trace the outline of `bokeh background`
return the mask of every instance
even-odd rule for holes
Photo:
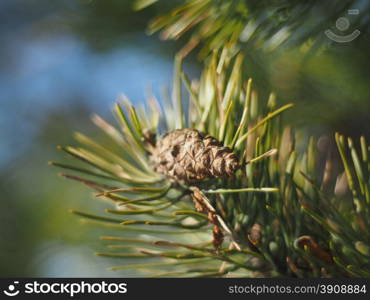
[[[168,10],[176,1],[160,1],[155,5],[139,12],[133,12],[130,0],[77,0],[73,1],[23,0],[0,0],[0,7],[0,211],[0,276],[57,276],[61,277],[94,276],[135,276],[135,272],[115,273],[105,269],[113,264],[109,259],[94,256],[93,252],[101,248],[100,229],[81,224],[76,217],[68,213],[69,208],[94,210],[102,207],[86,188],[57,176],[57,170],[47,165],[48,160],[64,161],[65,157],[55,149],[57,145],[74,144],[73,132],[77,130],[94,137],[100,134],[90,121],[90,116],[95,112],[113,122],[110,111],[114,102],[123,92],[135,104],[143,102],[148,91],[152,90],[158,97],[171,83],[173,57],[182,45],[181,41],[160,41],[158,36],[146,36],[145,31],[149,19]],[[307,134],[332,136],[335,131],[356,137],[362,135],[370,138],[370,35],[366,32],[353,42],[345,44],[335,44],[324,51],[310,56],[304,55],[301,47],[277,50],[269,53],[251,50],[247,56],[247,73],[253,77],[262,95],[275,90],[281,103],[296,102],[296,108],[287,115],[288,121]],[[194,53],[185,60],[185,70],[192,77],[199,75],[201,64]],[[330,29],[335,24],[327,24]]]

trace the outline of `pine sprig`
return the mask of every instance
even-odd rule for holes
[[[332,187],[328,178],[340,176],[318,168],[318,162],[327,154],[317,151],[315,139],[311,138],[303,154],[297,150],[295,136],[289,127],[284,127],[280,115],[293,105],[278,106],[273,93],[266,102],[259,99],[251,80],[243,81],[242,66],[243,57],[239,55],[227,64],[222,62],[222,53],[215,52],[198,81],[190,81],[177,67],[173,94],[173,104],[160,109],[151,95],[147,110],[136,110],[126,99],[114,106],[119,128],[112,126],[96,115],[93,120],[111,141],[112,147],[104,146],[81,134],[75,135],[82,147],[59,147],[82,164],[74,165],[52,162],[56,166],[71,171],[63,177],[80,182],[94,189],[98,198],[108,199],[112,205],[101,216],[92,212],[71,211],[91,224],[117,229],[120,233],[116,236],[101,238],[109,243],[106,250],[96,254],[121,259],[141,259],[139,264],[121,264],[111,270],[141,269],[146,275],[153,271],[156,276],[190,276],[194,277],[213,276],[294,276],[298,277],[337,276],[369,276],[370,263],[369,250],[369,177],[368,146],[362,137],[359,152],[350,138],[346,144],[343,136],[337,135],[336,139],[341,156],[352,199],[351,205],[337,193],[344,181],[340,180]],[[221,143],[230,147],[239,157],[241,166],[231,178],[217,178],[194,185],[173,182],[163,175],[156,173],[149,159],[150,140],[180,127],[196,129],[219,138]],[[190,110],[185,114],[181,82],[188,90]],[[169,116],[175,112],[179,117],[162,121],[163,116]],[[326,157],[327,165],[332,162]]]

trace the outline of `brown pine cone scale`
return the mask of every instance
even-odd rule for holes
[[[156,143],[152,152],[150,158],[155,170],[159,173],[163,174],[170,178],[176,182],[193,183],[212,178],[232,176],[239,167],[239,161],[237,155],[232,152],[230,148],[224,146],[212,136],[205,135],[194,129],[178,129],[168,133]]]

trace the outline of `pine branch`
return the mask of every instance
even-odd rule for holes
[[[244,276],[340,277],[345,276],[370,276],[369,229],[370,191],[369,146],[363,137],[358,145],[351,139],[346,140],[339,133],[335,137],[343,164],[346,180],[338,179],[335,187],[330,185],[329,176],[343,178],[338,174],[319,168],[318,162],[326,159],[328,166],[331,158],[317,151],[315,139],[311,138],[304,151],[289,128],[283,126],[282,116],[291,105],[279,107],[273,94],[265,101],[259,99],[250,79],[245,83],[241,75],[242,57],[236,57],[228,66],[220,64],[222,53],[215,52],[202,74],[198,83],[191,81],[179,70],[175,74],[176,88],[181,83],[189,89],[188,102],[192,104],[187,116],[185,110],[177,108],[177,112],[183,115],[183,125],[176,120],[168,120],[166,128],[159,127],[156,117],[171,114],[176,105],[185,105],[185,94],[179,102],[178,93],[174,93],[173,106],[164,106],[163,111],[153,104],[146,114],[128,105],[117,105],[115,109],[119,128],[114,127],[95,116],[94,121],[122,152],[118,153],[80,134],[75,136],[82,147],[59,147],[81,165],[51,163],[71,172],[63,177],[88,186],[98,193],[97,198],[109,199],[112,205],[101,214],[72,210],[89,224],[119,230],[119,237],[101,237],[111,243],[106,251],[99,251],[97,255],[126,259],[141,258],[148,262],[116,266],[112,270],[139,268],[147,273],[155,269],[158,276],[223,276],[235,272]],[[156,172],[150,155],[165,132],[170,132],[179,126],[198,130],[220,138],[221,145],[232,145],[232,151],[239,159],[240,167],[224,177],[205,177],[195,182],[183,182]],[[336,191],[344,188],[348,184],[351,202]],[[179,249],[164,252],[163,247]],[[214,247],[209,245],[212,238]]]
[[[353,25],[363,32],[367,31],[370,25],[365,13],[370,7],[369,3],[363,6],[355,0],[337,1],[307,1],[297,0],[293,1],[279,0],[248,1],[244,0],[184,0],[179,6],[175,7],[171,11],[156,18],[150,23],[149,34],[161,30],[161,39],[172,39],[176,40],[184,36],[190,31],[191,33],[187,43],[180,52],[180,55],[185,55],[198,45],[203,44],[199,54],[203,58],[209,55],[214,50],[222,50],[225,55],[232,56],[239,51],[246,52],[252,49],[260,49],[264,51],[272,51],[277,49],[303,45],[307,48],[312,50],[322,48],[331,41],[324,36],[325,29],[332,28],[338,18],[347,14],[348,9],[359,9],[359,15]],[[157,1],[140,1],[136,1],[136,8],[141,9]]]

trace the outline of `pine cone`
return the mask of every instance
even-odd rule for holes
[[[156,171],[165,175],[177,182],[192,183],[199,182],[206,179],[224,176],[231,176],[239,167],[238,157],[227,147],[225,147],[213,137],[208,135],[206,136],[194,129],[179,129],[168,133],[161,139],[156,144],[151,154],[151,160]]]

